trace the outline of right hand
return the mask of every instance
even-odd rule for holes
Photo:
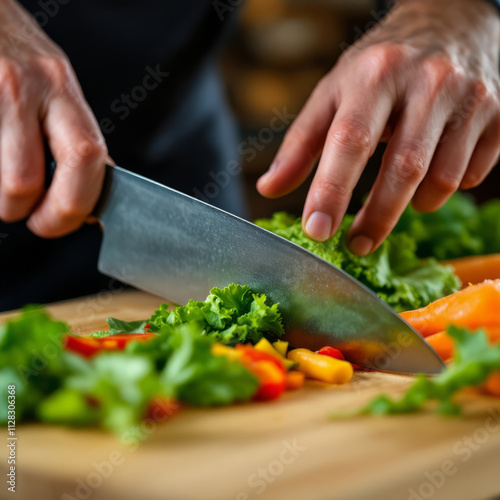
[[[46,238],[58,237],[78,229],[92,210],[97,201],[103,183],[107,150],[104,139],[68,59],[61,49],[44,33],[32,17],[13,0],[0,1],[0,219],[8,223],[27,218],[27,226],[33,233]],[[58,167],[48,191],[44,192],[45,159],[43,141],[44,135]]]

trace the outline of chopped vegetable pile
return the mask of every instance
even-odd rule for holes
[[[264,401],[278,398],[284,391],[298,389],[304,384],[304,372],[318,379],[346,383],[352,375],[352,367],[349,363],[307,351],[313,358],[305,364],[303,358],[294,360],[295,353],[306,350],[291,350],[287,357],[288,343],[278,339],[284,332],[277,304],[271,304],[263,294],[254,294],[248,286],[232,284],[223,289],[214,288],[204,302],[191,301],[170,311],[165,303],[147,320],[128,322],[108,317],[109,330],[83,336],[69,334],[67,325],[51,318],[43,308],[29,307],[0,327],[0,371],[1,391],[14,384],[16,388],[16,419],[21,420],[38,420],[49,423],[71,425],[97,425],[120,434],[126,433],[154,410],[173,411],[173,402],[201,406],[223,405],[252,399]],[[7,393],[0,400],[0,425],[8,421]]]
[[[394,414],[418,411],[427,401],[434,400],[438,402],[438,412],[445,414],[460,414],[460,408],[452,398],[463,388],[484,386],[486,392],[496,396],[500,395],[500,308],[500,280],[488,280],[482,283],[470,286],[456,293],[438,300],[419,310],[400,313],[404,318],[426,338],[444,360],[452,359],[447,370],[433,379],[420,374],[400,400],[394,400],[385,395],[378,396],[365,407],[355,414]]]
[[[444,372],[433,378],[429,378],[424,375],[419,375],[403,397],[399,400],[394,400],[383,394],[375,398],[365,407],[354,413],[358,415],[369,414],[377,415],[409,413],[420,410],[426,402],[433,400],[439,402],[438,411],[443,414],[454,415],[461,413],[461,408],[453,401],[453,397],[463,388],[479,386],[487,381],[489,376],[500,370],[500,345],[493,347],[488,344],[487,335],[482,331],[472,332],[464,328],[450,326],[447,330],[448,335],[453,339],[455,344],[454,361]]]
[[[358,257],[350,252],[346,244],[347,233],[354,216],[346,216],[336,234],[326,242],[316,242],[307,237],[301,227],[301,219],[279,211],[270,219],[257,219],[256,224],[277,234],[301,246],[350,274],[370,288],[397,311],[402,311],[421,307],[460,288],[460,280],[454,275],[452,267],[442,266],[433,258],[421,260],[417,255],[415,238],[402,232],[390,235],[374,253],[363,257]]]

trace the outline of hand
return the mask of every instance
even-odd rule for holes
[[[500,113],[498,60],[500,43],[500,17],[495,8],[486,2],[475,0],[406,0],[399,3],[380,24],[347,50],[333,69],[319,83],[299,115],[291,126],[269,171],[256,184],[261,194],[268,197],[279,197],[297,188],[311,172],[320,153],[321,158],[305,203],[303,214],[303,229],[311,238],[321,241],[331,237],[338,228],[363,169],[379,142],[388,140],[380,171],[364,205],[357,215],[348,235],[348,243],[354,254],[365,255],[376,249],[391,231],[411,199],[416,209],[424,212],[437,210],[459,187],[466,189],[479,185],[498,161],[500,150]]]
[[[28,217],[27,226],[36,234],[43,237],[57,237],[78,229],[97,201],[104,177],[104,169],[107,153],[105,143],[96,121],[84,97],[73,70],[65,54],[41,30],[31,16],[12,0],[0,2],[0,218],[5,222],[13,222]],[[46,136],[51,151],[58,165],[50,188],[44,194],[44,159],[43,136]]]

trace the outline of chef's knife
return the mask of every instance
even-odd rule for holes
[[[104,232],[98,266],[102,273],[180,304],[186,303],[189,299],[204,300],[212,287],[224,287],[233,282],[248,285],[255,291],[264,293],[273,301],[279,303],[287,333],[286,338],[294,346],[315,350],[327,344],[339,348],[349,360],[365,367],[398,372],[439,373],[444,365],[430,345],[375,294],[349,275],[294,243],[244,220],[196,199],[119,167],[107,166],[104,188],[95,212]]]

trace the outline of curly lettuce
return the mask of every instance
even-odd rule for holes
[[[405,233],[415,240],[418,257],[433,257],[443,260],[472,255],[479,255],[500,252],[500,200],[496,199],[487,202],[479,206],[476,205],[472,197],[463,193],[455,193],[444,206],[432,213],[419,213],[409,205],[402,215],[393,233]]]

